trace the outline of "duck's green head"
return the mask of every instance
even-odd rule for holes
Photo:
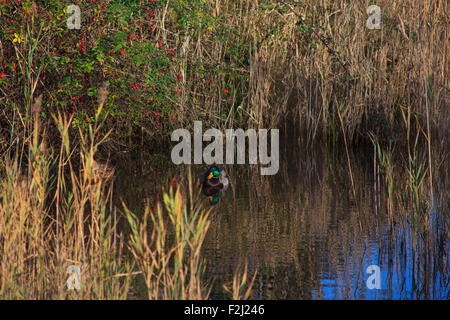
[[[210,172],[208,176],[208,179],[217,178],[219,178],[220,174],[220,173],[219,169],[215,166],[212,166],[209,170]]]

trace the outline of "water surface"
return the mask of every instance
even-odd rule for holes
[[[261,176],[256,165],[224,165],[232,184],[225,195],[214,208],[211,225],[203,249],[207,265],[207,274],[214,279],[211,297],[218,299],[227,298],[222,285],[231,283],[234,270],[247,260],[250,273],[257,272],[251,299],[449,299],[448,231],[446,221],[448,217],[448,204],[430,212],[430,231],[423,230],[408,219],[408,209],[400,204],[393,209],[393,216],[389,217],[383,176],[375,175],[371,149],[355,151],[350,155],[357,198],[355,202],[349,177],[345,152],[313,148],[302,148],[294,144],[286,144],[280,151],[280,170],[275,176]],[[116,194],[123,198],[129,207],[137,211],[142,210],[146,202],[152,202],[157,198],[162,187],[167,188],[185,177],[187,165],[176,166],[171,163],[169,150],[167,154],[147,156],[142,154],[126,161],[115,183]],[[369,265],[378,265],[381,271],[380,289],[368,289],[367,282],[369,275],[366,271]],[[199,177],[207,165],[191,165],[194,177]],[[402,191],[398,191],[395,199],[402,199]],[[396,173],[399,178],[406,173],[400,171]],[[446,198],[435,191],[435,197]]]

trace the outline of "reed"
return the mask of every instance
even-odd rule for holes
[[[405,127],[407,144],[407,160],[403,160],[406,170],[408,179],[405,188],[409,195],[410,207],[413,208],[414,216],[414,222],[417,223],[420,219],[428,226],[429,220],[426,213],[427,210],[433,210],[434,206],[433,183],[431,153],[431,142],[428,129],[425,133],[422,127],[417,115],[412,113],[409,107],[401,110],[403,122]],[[428,176],[428,187],[430,200],[427,206],[425,202],[426,197],[425,192],[425,180]],[[411,136],[415,131],[415,135],[412,142]],[[426,147],[423,146],[423,138],[425,141]],[[411,129],[412,125],[416,128]]]
[[[45,147],[46,133],[40,134],[39,122],[35,122],[32,139],[24,140],[22,148],[16,148],[16,153],[7,157],[5,169],[1,179],[0,228],[0,255],[1,259],[0,296],[7,299],[123,299],[127,297],[130,277],[127,273],[131,270],[129,261],[124,260],[123,252],[124,242],[115,235],[116,225],[107,209],[111,194],[110,187],[91,170],[77,172],[71,164],[74,151],[70,145],[68,130],[70,120],[59,115],[54,117],[58,122],[61,135],[61,145],[59,153]],[[91,166],[89,156],[93,154],[98,143],[88,139],[83,140],[89,147],[81,148],[82,160],[81,166],[87,168]],[[74,267],[80,270],[80,288],[71,290],[67,281]],[[22,166],[19,150],[28,150],[30,155],[27,168]],[[95,180],[98,184],[89,184]]]
[[[235,271],[233,276],[233,280],[231,284],[231,289],[228,284],[224,284],[224,290],[230,294],[233,300],[242,300],[240,299],[246,300],[250,297],[257,274],[257,271],[255,271],[252,278],[248,278],[248,264],[249,263],[245,262],[244,267],[242,271],[240,269],[240,264]]]
[[[377,128],[386,132],[395,130],[398,107],[408,106],[418,115],[424,127],[426,123],[443,132],[446,127],[445,96],[446,79],[444,75],[446,50],[445,42],[447,31],[445,27],[447,5],[443,2],[425,1],[418,5],[403,1],[380,1],[376,3],[381,9],[382,29],[372,30],[366,28],[368,2],[302,0],[293,2],[279,1],[242,1],[206,1],[202,14],[213,13],[212,31],[204,31],[200,25],[185,40],[189,45],[183,46],[187,64],[202,56],[202,67],[215,66],[222,71],[217,74],[207,74],[211,82],[204,81],[205,72],[198,72],[194,63],[186,71],[186,80],[183,84],[187,104],[200,107],[194,108],[193,117],[207,118],[216,125],[223,126],[243,125],[256,126],[294,126],[310,140],[322,135],[328,136],[331,129],[335,134],[341,132],[340,108],[343,104],[348,111],[343,121],[344,133],[352,144],[361,138],[365,139],[368,131]],[[187,125],[193,120],[184,114],[181,120]],[[218,88],[233,88],[228,95]],[[433,102],[425,104],[425,100],[431,95]],[[218,37],[219,30],[225,34]]]
[[[31,102],[38,93],[44,92],[43,107],[70,106],[74,95],[96,95],[92,84],[108,80],[112,91],[107,104],[116,116],[108,121],[108,128],[114,128],[115,139],[109,143],[131,141],[132,135],[139,135],[143,144],[145,135],[163,145],[167,133],[180,126],[191,127],[193,120],[201,119],[209,125],[220,127],[272,127],[293,128],[294,133],[309,141],[321,136],[330,137],[346,135],[349,146],[365,139],[370,129],[378,135],[395,132],[400,108],[409,108],[415,113],[430,137],[441,139],[448,130],[449,116],[446,108],[448,55],[447,2],[426,0],[419,4],[404,0],[376,2],[381,10],[381,29],[366,28],[368,2],[343,0],[253,1],[249,0],[165,1],[151,4],[154,15],[150,26],[132,30],[136,24],[143,23],[148,10],[134,2],[129,7],[117,0],[104,1],[105,17],[99,29],[96,23],[80,30],[81,40],[93,48],[81,56],[74,49],[77,43],[63,42],[54,36],[61,21],[46,25],[46,32],[38,22],[44,17],[37,15],[17,27],[21,43],[11,41],[9,33],[1,51],[0,63],[11,65],[4,73],[1,102],[5,106],[3,135],[11,140],[22,131],[17,126],[17,110],[23,113],[22,126],[29,121]],[[92,119],[95,99],[87,98],[82,102],[77,100],[76,125],[83,126],[87,118]],[[82,1],[86,5],[83,14],[89,22],[98,8],[96,3]],[[117,41],[123,49],[129,47],[131,55],[114,55],[109,43]],[[128,85],[127,75],[138,85],[141,100],[124,88]],[[44,11],[63,11],[66,1],[54,7],[40,2],[38,7]],[[9,15],[17,15],[21,6],[14,3],[5,7]],[[125,37],[125,27],[134,35],[139,33],[139,40],[117,38],[119,34]],[[64,84],[59,80],[65,76],[73,76],[74,86]],[[150,103],[152,114],[161,114],[160,127],[148,113]],[[168,60],[162,48],[173,48],[174,57]],[[43,75],[51,65],[56,76]],[[135,54],[144,50],[148,55],[146,60]],[[347,111],[345,117],[338,119],[343,105]],[[54,53],[65,62],[55,65]],[[153,83],[160,78],[161,82],[156,90]],[[148,44],[161,43],[156,49]],[[110,79],[112,71],[118,75]],[[177,116],[163,119],[168,114]]]
[[[143,274],[149,299],[208,299],[210,288],[205,284],[204,273],[205,262],[201,255],[201,248],[210,224],[209,216],[211,209],[206,209],[193,204],[191,197],[189,206],[185,193],[179,188],[175,189],[171,188],[163,194],[163,204],[157,203],[156,208],[151,209],[147,206],[143,215],[140,219],[125,206],[125,214],[131,230],[129,248],[138,266],[139,271]],[[188,197],[193,195],[188,193]]]
[[[355,199],[357,195],[350,158],[351,147],[368,136],[374,147],[375,166],[381,165],[387,188],[389,214],[393,217],[396,187],[404,193],[416,220],[429,224],[440,170],[447,179],[449,116],[447,104],[448,86],[448,4],[444,1],[378,1],[382,16],[382,30],[366,29],[368,2],[316,0],[283,1],[217,0],[158,1],[151,27],[139,29],[139,40],[126,37],[124,29],[137,24],[123,15],[121,19],[106,19],[101,30],[113,30],[106,36],[130,49],[128,54],[111,54],[99,31],[89,32],[94,24],[78,32],[91,49],[84,54],[73,49],[77,40],[60,43],[57,18],[68,1],[53,5],[39,2],[44,15],[37,16],[36,1],[4,3],[2,8],[15,21],[2,29],[17,32],[20,41],[13,41],[9,32],[1,39],[0,48],[1,83],[0,143],[3,151],[2,164],[0,218],[1,296],[15,298],[126,297],[135,261],[145,280],[149,298],[182,298],[207,297],[209,292],[202,279],[201,246],[209,225],[208,213],[193,205],[192,194],[172,190],[165,194],[163,204],[148,209],[142,218],[125,208],[125,216],[132,229],[129,247],[134,258],[130,261],[123,256],[124,241],[116,227],[117,213],[112,206],[114,169],[94,160],[101,144],[109,144],[113,150],[138,131],[143,144],[145,133],[164,146],[174,127],[190,127],[194,120],[202,120],[215,127],[282,127],[286,134],[311,142],[322,135],[334,143],[342,138],[346,150],[348,170]],[[146,102],[159,100],[176,109],[176,120],[157,128],[142,120],[148,115]],[[89,280],[80,292],[65,290],[66,267],[80,264],[84,280]],[[141,85],[139,95],[150,99],[142,102],[142,110],[124,80],[129,76]],[[109,13],[131,13],[122,1],[104,1]],[[97,92],[92,84],[102,82],[112,69],[118,76],[105,85]],[[85,21],[90,21],[99,4],[86,1]],[[63,110],[79,94],[91,97],[77,103],[77,109]],[[165,47],[176,48],[177,59],[167,60]],[[146,48],[152,53],[143,63],[136,52]],[[31,18],[24,16],[22,8],[32,4]],[[155,103],[153,112],[164,114],[167,110]],[[233,286],[239,293],[243,278],[237,278]],[[394,173],[399,168],[406,178],[397,180]],[[151,87],[158,76],[162,80],[157,90]],[[109,111],[115,112],[114,122],[106,117]],[[145,10],[132,1],[132,10]],[[145,259],[156,255],[153,266]],[[51,124],[42,114],[54,120],[56,131]],[[160,43],[165,45],[145,47],[146,43]],[[69,74],[73,82],[61,83]],[[53,107],[62,112],[50,116]],[[124,39],[114,38],[116,30]],[[72,129],[75,125],[80,128],[77,135]]]
[[[22,142],[13,155],[8,154],[0,183],[0,297],[8,299],[126,299],[134,276],[140,274],[144,276],[149,299],[205,299],[209,297],[210,287],[204,274],[205,262],[201,254],[201,248],[211,222],[209,218],[211,209],[204,209],[201,205],[189,175],[189,187],[185,194],[180,188],[163,192],[163,206],[159,202],[154,209],[147,205],[143,216],[136,216],[123,203],[126,219],[131,230],[130,239],[127,243],[122,229],[118,227],[117,208],[111,205],[114,176],[114,169],[105,164],[99,164],[94,158],[99,146],[109,136],[97,137],[103,122],[99,119],[104,99],[101,98],[93,125],[89,125],[87,135],[80,130],[80,146],[76,148],[70,144],[69,130],[72,119],[58,113],[54,118],[61,136],[60,149],[55,151],[46,147],[46,132],[41,132],[39,120],[34,123],[33,136]],[[72,276],[75,269],[80,270],[79,287],[74,289],[69,285],[77,283]],[[80,163],[77,169],[73,163],[75,149],[80,151]],[[39,108],[40,99],[36,99],[33,110]],[[25,161],[21,161],[28,152],[31,156]],[[127,246],[130,250],[131,255],[125,255]]]
[[[388,193],[388,212],[390,217],[392,217],[393,205],[393,194],[395,185],[394,184],[394,175],[393,177],[394,170],[393,159],[392,161],[393,153],[393,145],[389,144],[388,148],[384,149],[381,145],[377,137],[372,133],[370,133],[369,137],[371,140],[374,147],[374,152],[376,155],[377,160],[378,158],[378,163],[382,169],[385,177],[385,181]],[[376,179],[376,177],[373,178]]]

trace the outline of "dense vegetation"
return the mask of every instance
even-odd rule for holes
[[[110,153],[143,145],[155,151],[167,145],[172,130],[180,127],[191,128],[194,120],[203,120],[207,126],[220,128],[241,127],[279,128],[296,140],[309,143],[325,141],[332,146],[343,141],[346,151],[362,141],[372,143],[390,196],[394,187],[392,164],[399,160],[407,174],[408,200],[415,209],[417,219],[426,225],[426,186],[432,191],[437,172],[444,171],[443,181],[447,181],[449,119],[448,94],[448,5],[446,1],[377,1],[381,11],[382,29],[366,28],[368,1],[328,0],[271,1],[261,0],[109,0],[59,1],[1,0],[0,5],[0,143],[2,178],[0,216],[0,248],[1,268],[0,296],[14,298],[70,298],[63,281],[69,261],[80,261],[92,282],[77,298],[126,298],[135,263],[145,280],[149,298],[206,298],[209,293],[202,283],[202,263],[198,251],[209,225],[207,210],[190,206],[180,192],[166,193],[163,207],[148,208],[142,222],[126,208],[125,215],[132,231],[128,248],[134,262],[125,262],[122,252],[126,242],[117,240],[110,206],[111,190],[92,169],[95,165],[94,156],[100,148]],[[79,6],[81,14],[81,29],[69,29],[67,23],[74,11],[66,10],[72,5]],[[184,232],[182,237],[164,247],[167,228]],[[239,297],[247,279],[246,272],[243,281],[236,275],[232,297]],[[180,225],[180,218],[187,211],[197,213]],[[147,221],[153,224],[152,236],[146,237]],[[82,160],[72,167],[75,150]],[[348,158],[348,172],[353,185],[351,162]],[[169,260],[174,263],[176,269],[169,269]],[[394,155],[400,147],[404,156]],[[22,246],[11,246],[20,239]],[[166,214],[172,224],[163,221]]]
[[[2,40],[0,60],[3,147],[15,139],[28,137],[32,100],[43,94],[41,117],[48,120],[49,130],[54,123],[50,114],[59,111],[72,118],[72,127],[86,128],[95,112],[99,87],[106,80],[109,85],[109,92],[101,118],[109,114],[104,130],[112,129],[114,137],[110,142],[111,148],[129,144],[131,138],[164,144],[173,128],[192,126],[192,120],[202,120],[219,127],[283,127],[294,125],[301,130],[303,140],[310,140],[323,133],[330,137],[344,130],[345,134],[354,140],[360,137],[367,139],[369,129],[391,138],[404,138],[406,134],[400,135],[401,112],[407,112],[417,120],[420,128],[429,127],[441,136],[448,132],[449,114],[445,99],[448,94],[446,75],[448,42],[445,1],[425,1],[419,4],[400,1],[377,3],[381,9],[382,28],[370,30],[366,25],[368,18],[366,3],[347,1],[213,1],[193,0],[130,1],[112,0],[107,1],[81,1],[77,3],[81,9],[81,29],[68,29],[66,8],[73,3],[69,1],[4,1],[0,3]],[[55,130],[48,131],[54,141],[61,135]]]

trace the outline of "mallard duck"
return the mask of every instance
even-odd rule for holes
[[[200,182],[203,188],[212,189],[222,189],[226,190],[227,189],[229,185],[229,181],[224,170],[219,169],[217,166],[211,166],[210,168],[203,173],[200,179]]]
[[[211,166],[210,168],[203,173],[200,179],[200,182],[202,186],[202,193],[206,196],[208,196],[209,201],[211,205],[217,204],[221,198],[225,195],[225,193],[229,186],[229,181],[224,170],[222,170],[215,166]]]

